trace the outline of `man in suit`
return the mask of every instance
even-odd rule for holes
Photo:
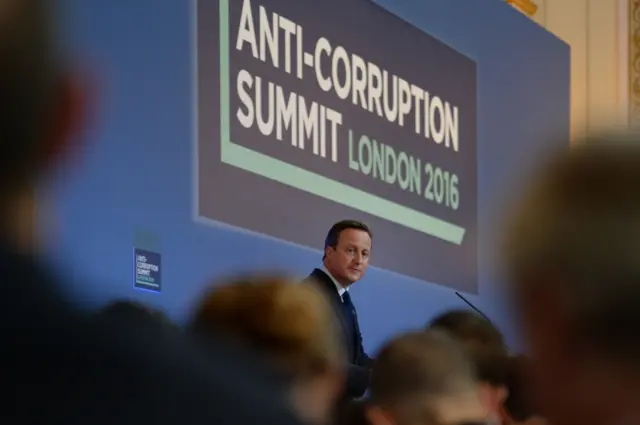
[[[368,265],[372,244],[372,233],[366,224],[352,220],[343,220],[333,225],[327,235],[325,242],[323,261],[322,267],[316,269],[306,278],[304,282],[315,285],[326,294],[334,307],[342,328],[348,355],[349,366],[346,393],[346,397],[357,398],[363,396],[369,385],[371,368],[373,361],[366,353],[363,347],[363,341],[359,326],[356,310],[349,293],[350,287],[364,276]]]
[[[32,234],[33,189],[44,173],[60,163],[64,153],[72,154],[72,141],[82,121],[84,91],[59,52],[52,27],[53,2],[42,0],[0,0],[0,141],[3,151],[0,157],[0,270],[2,293],[0,300],[0,349],[2,382],[12,393],[0,401],[0,417],[2,424],[64,424],[68,425],[215,424],[299,424],[287,407],[284,391],[260,378],[259,362],[220,342],[207,356],[192,347],[186,339],[149,331],[148,324],[132,319],[124,326],[111,320],[96,320],[72,305],[73,301],[62,293],[63,282],[39,258]]]

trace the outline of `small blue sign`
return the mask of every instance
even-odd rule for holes
[[[134,248],[134,287],[140,289],[148,290],[156,292],[161,292],[161,254],[137,248]]]

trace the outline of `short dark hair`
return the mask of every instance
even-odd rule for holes
[[[437,330],[428,330],[421,332],[413,332],[398,336],[387,343],[377,355],[372,372],[370,389],[372,401],[378,405],[390,407],[406,398],[428,394],[435,399],[473,390],[475,385],[472,367],[459,342],[444,332]]]
[[[473,363],[477,379],[482,382],[495,386],[504,386],[506,362],[508,355],[503,335],[495,326],[482,316],[470,310],[452,310],[434,318],[428,325],[428,329],[438,329],[443,330],[462,343],[468,356]]]
[[[504,407],[509,416],[515,421],[519,422],[523,422],[537,415],[530,398],[529,393],[529,362],[527,358],[523,356],[516,356],[509,359],[506,377],[506,386],[508,391],[508,395],[504,403]]]
[[[372,232],[368,226],[364,223],[360,221],[347,219],[340,221],[332,225],[326,236],[325,240],[324,249],[328,247],[336,248],[338,244],[340,236],[342,232],[349,229],[353,229],[363,231],[367,233],[372,240],[373,237]]]
[[[497,345],[502,347],[505,345],[503,335],[493,324],[479,314],[470,310],[463,310],[450,310],[437,316],[431,320],[428,326],[430,328],[436,328],[443,329],[457,339],[464,341],[473,340],[484,345]]]
[[[56,99],[61,67],[59,53],[57,49],[51,2],[46,0],[16,0],[2,3],[3,8],[0,12],[0,112],[0,135],[5,146],[0,164],[0,192],[5,193],[19,189],[22,185],[36,177],[39,171],[39,162],[43,156],[41,143],[53,124],[54,103]]]
[[[164,312],[134,300],[117,300],[108,304],[97,313],[98,318],[109,320],[128,321],[132,320],[147,323],[153,323],[163,327],[172,328],[175,326],[169,318]]]

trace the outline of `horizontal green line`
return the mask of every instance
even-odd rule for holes
[[[230,165],[320,197],[378,217],[428,235],[459,245],[461,244],[466,230],[461,227],[366,192],[269,156],[228,141],[222,145],[221,156],[223,162]]]

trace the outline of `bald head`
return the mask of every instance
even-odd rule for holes
[[[507,233],[505,255],[510,278],[524,306],[536,299],[533,295],[544,293],[547,301],[552,297],[562,303],[562,314],[570,318],[573,337],[587,341],[607,352],[630,359],[640,358],[640,340],[637,336],[637,325],[640,321],[640,245],[640,136],[614,136],[589,140],[575,148],[556,155],[541,168],[518,202]],[[551,306],[539,306],[548,311]]]

